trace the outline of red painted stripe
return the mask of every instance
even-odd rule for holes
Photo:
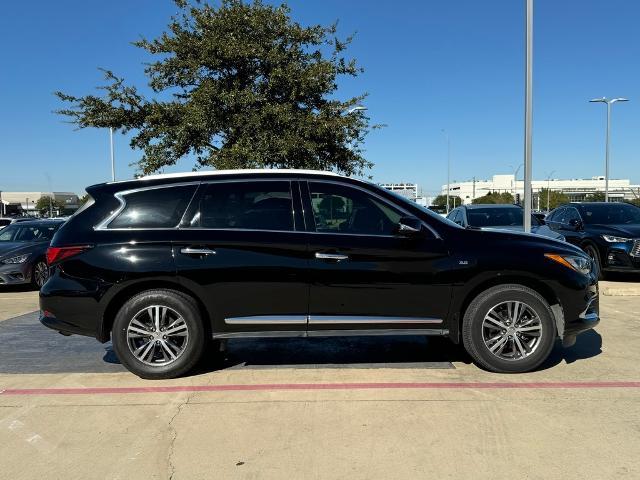
[[[88,395],[117,394],[150,393],[205,392],[240,391],[280,391],[313,390],[408,389],[557,389],[592,389],[615,388],[640,388],[640,381],[619,381],[599,382],[592,382],[448,382],[426,383],[413,382],[405,383],[316,383],[284,384],[244,384],[210,385],[115,387],[44,388],[20,389],[0,389],[0,395]]]

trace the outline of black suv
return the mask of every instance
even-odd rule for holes
[[[563,205],[555,209],[547,216],[546,221],[549,227],[565,236],[567,241],[580,247],[593,258],[601,275],[607,271],[624,271],[640,273],[640,208],[630,204],[615,202],[611,203],[599,202],[583,202]]]
[[[276,170],[272,171],[237,171],[151,176],[137,180],[96,185],[86,189],[92,199],[57,232],[47,253],[52,275],[40,291],[41,323],[63,333],[93,336],[103,343],[111,339],[118,358],[130,370],[143,378],[170,378],[187,373],[213,343],[219,352],[222,339],[249,337],[291,337],[394,334],[447,336],[455,343],[462,342],[479,366],[498,372],[520,372],[533,369],[547,358],[558,336],[570,346],[577,334],[598,324],[598,292],[591,259],[581,250],[562,242],[526,234],[465,229],[407,200],[371,183],[322,172]]]

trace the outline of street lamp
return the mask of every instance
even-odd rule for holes
[[[547,209],[546,207],[547,214],[549,213],[550,203],[550,179],[555,172],[555,170],[554,170],[547,175]]]
[[[447,181],[446,204],[446,213],[449,214],[449,208],[450,186],[450,171],[451,155],[450,138],[447,132],[443,129],[441,130],[445,137],[447,142]]]
[[[357,105],[347,110],[346,113],[348,115],[352,114],[359,111],[366,111],[367,109],[367,107],[359,105]]]
[[[113,127],[109,127],[110,139],[110,153],[111,165],[112,181],[115,181],[115,167],[114,154],[113,133]]]
[[[517,192],[517,176],[520,170],[524,165],[525,164],[520,164],[516,170],[515,171],[514,176],[514,180],[512,186],[512,193],[514,198],[514,200]],[[511,168],[513,171],[513,166],[509,165]]]
[[[611,113],[611,107],[614,103],[619,102],[626,102],[629,100],[625,98],[620,98],[608,99],[604,97],[590,100],[591,103],[605,103],[607,106],[607,114],[606,137],[605,169],[605,202],[609,202],[608,187],[609,179],[610,135]]]

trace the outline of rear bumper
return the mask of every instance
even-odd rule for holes
[[[96,337],[95,331],[88,330],[86,326],[73,324],[59,319],[50,312],[45,310],[40,310],[40,319],[41,324],[51,329],[64,334],[76,334],[85,336]]]

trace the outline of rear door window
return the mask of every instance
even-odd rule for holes
[[[247,182],[223,182],[204,185],[204,191],[200,197],[198,207],[188,223],[186,228],[237,229],[287,231],[294,231],[294,214],[290,184],[290,181],[251,181]]]
[[[154,188],[123,194],[125,205],[121,212],[108,225],[108,229],[121,228],[175,228],[179,223],[196,189],[196,184],[170,187]]]

